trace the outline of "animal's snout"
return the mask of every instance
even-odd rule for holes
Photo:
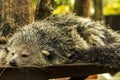
[[[16,67],[17,65],[15,60],[11,60],[9,63],[11,66]]]

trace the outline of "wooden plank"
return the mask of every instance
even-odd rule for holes
[[[89,75],[93,74],[104,73],[109,72],[110,73],[114,72],[118,72],[119,70],[115,68],[111,68],[107,66],[104,66],[96,64],[68,64],[64,65],[58,65],[50,67],[48,67],[48,71],[47,69],[49,76],[49,78],[53,78],[66,77],[77,77]]]
[[[118,69],[114,68],[111,68],[107,66],[104,66],[96,64],[66,64],[62,65],[58,65],[44,68],[45,69],[35,68],[29,67],[19,68],[15,68],[7,67],[1,75],[0,78],[0,80],[47,80],[53,78],[69,77],[78,77],[94,74],[102,73],[111,72],[109,73],[114,72],[118,72]],[[1,67],[0,70],[0,72],[2,72],[4,68],[5,67]]]
[[[40,70],[38,71],[34,69],[26,68],[6,68],[2,74],[1,73],[0,80],[48,80],[48,79],[46,75],[44,72]],[[4,68],[1,68],[1,72],[3,69]]]

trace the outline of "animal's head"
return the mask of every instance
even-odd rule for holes
[[[34,66],[38,67],[38,66],[40,67],[44,67],[49,66],[54,64],[58,64],[60,63],[59,59],[64,60],[61,58],[62,57],[58,55],[57,51],[56,51],[52,48],[47,47],[42,49],[40,49],[37,47],[35,46],[37,45],[19,45],[17,46],[12,46],[8,47],[9,55],[11,55],[8,60],[8,63],[7,64],[14,67],[25,67],[29,66],[36,67]]]
[[[17,67],[32,66],[33,64],[37,64],[38,63],[40,65],[45,65],[46,63],[45,58],[44,60],[44,56],[43,56],[41,51],[37,50],[38,49],[33,46],[35,45],[30,45],[32,46],[28,45],[24,46],[26,45],[19,45],[17,46],[12,46],[8,47],[9,55],[11,55],[8,60],[8,61],[7,65],[8,64],[11,66]]]

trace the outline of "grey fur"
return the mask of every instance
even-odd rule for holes
[[[107,29],[105,26],[93,21],[89,19],[86,19],[72,15],[63,15],[61,16],[52,16],[42,21],[35,22],[31,24],[25,26],[19,31],[9,40],[8,44],[9,48],[14,47],[12,51],[17,49],[17,48],[21,49],[21,51],[25,48],[32,51],[34,54],[30,59],[28,63],[26,63],[26,65],[35,66],[47,66],[52,65],[61,64],[68,60],[71,55],[75,54],[76,51],[83,49],[83,50],[88,49],[95,46],[102,46],[109,45],[109,44],[117,42],[118,43],[120,42],[120,38],[119,34],[115,32],[110,29]],[[42,49],[43,50],[47,51],[50,53],[49,55],[45,55],[41,54]],[[87,51],[88,55],[90,54]],[[119,55],[114,55],[117,56]],[[89,60],[89,55],[88,58]],[[80,54],[82,54],[81,52]],[[98,55],[99,57],[99,54]]]

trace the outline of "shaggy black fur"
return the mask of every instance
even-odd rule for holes
[[[76,51],[71,57],[70,55],[68,62],[65,63],[94,63],[101,64],[107,66],[118,68],[120,71],[120,44],[118,43],[115,44],[112,44],[107,46],[93,47],[89,49],[84,49]]]

